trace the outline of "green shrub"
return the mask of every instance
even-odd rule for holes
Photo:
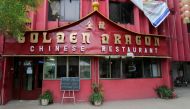
[[[173,91],[166,86],[164,85],[157,87],[155,90],[157,94],[160,98],[166,98],[164,99],[173,98]]]
[[[90,101],[93,105],[95,101],[102,102],[103,102],[103,97],[102,93],[93,93],[90,97]]]
[[[41,100],[42,99],[48,99],[50,105],[51,104],[53,103],[53,95],[51,91],[49,90],[48,90],[46,91],[42,94],[41,94],[39,99]]]
[[[94,83],[92,87],[93,88],[93,92],[90,96],[89,99],[90,103],[94,105],[95,102],[99,102],[103,103],[104,97],[103,96],[102,85],[100,84],[96,84]]]

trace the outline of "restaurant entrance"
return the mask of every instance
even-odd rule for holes
[[[20,58],[14,58],[14,63],[13,86],[13,93],[12,91],[13,99],[26,100],[28,100],[37,99],[41,93],[42,84],[43,74],[43,58],[31,58],[33,57],[28,58],[22,57],[18,57]]]

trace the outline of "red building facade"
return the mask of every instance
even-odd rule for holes
[[[52,91],[55,102],[61,102],[62,92],[60,89],[60,77],[80,77],[80,90],[76,92],[76,99],[79,101],[88,101],[88,98],[91,93],[91,87],[93,83],[99,83],[103,85],[105,100],[113,100],[132,99],[157,97],[153,89],[160,85],[166,85],[172,88],[172,81],[178,74],[178,70],[183,71],[183,75],[188,79],[189,78],[188,67],[190,59],[190,55],[188,54],[189,46],[189,41],[188,26],[182,23],[180,16],[179,5],[178,1],[168,1],[168,5],[171,10],[171,14],[167,18],[158,28],[154,28],[140,10],[128,0],[99,0],[99,11],[93,11],[92,5],[93,0],[45,0],[35,12],[29,12],[28,14],[32,21],[28,25],[31,31],[25,31],[25,36],[17,39],[0,36],[0,69],[1,67],[0,74],[1,80],[0,84],[1,92],[1,102],[4,104],[13,99],[37,99],[40,94],[47,89]],[[124,13],[123,10],[129,10]]]

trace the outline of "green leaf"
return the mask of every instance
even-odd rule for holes
[[[19,37],[23,36],[26,29],[25,23],[29,21],[29,19],[27,15],[26,7],[31,7],[32,9],[36,9],[39,4],[42,3],[42,0],[0,0],[0,33],[4,34],[6,36]]]

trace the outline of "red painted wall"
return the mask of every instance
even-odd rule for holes
[[[3,52],[3,44],[4,40],[3,42],[3,37],[4,36],[0,35],[0,94],[1,96],[2,86],[2,82],[3,78],[2,80],[3,72],[3,60],[1,56],[1,55]],[[1,102],[1,97],[0,99],[0,104]]]
[[[161,68],[162,76],[164,84],[165,85],[171,88],[172,88],[172,84],[171,75],[171,64],[170,66],[171,62],[170,64],[171,60],[169,59],[162,59],[161,64]]]
[[[189,38],[190,34],[188,34],[187,29],[187,25],[183,23],[181,18],[180,15],[180,10],[179,1],[173,0],[175,1],[168,1],[169,6],[172,11],[173,12],[169,15],[168,20],[168,28],[169,28],[168,30],[170,34],[169,33],[169,37],[171,42],[171,53],[172,51],[171,55],[173,58],[172,62],[173,61],[190,61],[190,54],[188,53],[187,53],[190,49],[189,47],[190,43],[190,42]]]
[[[100,80],[100,82],[103,86],[103,91],[105,99],[106,100],[117,100],[128,99],[132,99],[147,98],[156,97],[155,91],[153,90],[157,87],[155,86],[163,85],[164,83],[162,78],[156,78],[154,79],[136,79],[118,80]],[[43,88],[42,90],[43,92],[48,89],[52,91],[53,93],[54,101],[57,102],[61,102],[62,93],[60,90],[60,80],[44,80],[43,83]],[[91,93],[91,88],[92,84],[91,80],[81,80],[80,85],[80,91],[76,92],[76,100],[79,101],[88,101],[88,99]],[[67,99],[66,101],[68,101]]]
[[[60,80],[44,80],[43,83],[42,92],[45,92],[43,91],[48,90],[52,91],[55,103],[56,102],[61,102],[62,94],[63,93],[60,89]],[[76,91],[76,101],[88,101],[88,98],[91,93],[91,80],[81,80],[80,83],[80,91]],[[69,100],[67,99],[63,99],[67,101]]]
[[[5,81],[4,83],[6,84],[3,85],[4,89],[4,94],[3,97],[4,95],[3,99],[4,97],[3,104],[5,104],[12,99],[12,89],[13,85],[12,87],[13,79],[13,68],[12,70],[13,66],[13,62],[12,58],[7,58],[5,59],[4,60],[4,64],[6,65],[6,69],[3,71],[6,71],[2,73],[4,73],[3,76],[3,77]]]
[[[2,35],[0,33],[0,56],[3,52],[3,47],[4,39]]]
[[[155,79],[136,79],[118,80],[101,80],[100,83],[102,83],[103,87],[104,94],[105,98],[105,100],[115,100],[130,99],[145,98],[156,97],[156,95],[154,89],[158,86],[163,84],[163,80],[162,78],[159,78]]]
[[[3,80],[2,82],[3,78],[2,80],[3,70],[3,61],[1,57],[0,58],[0,96],[2,93],[1,94],[2,88],[2,84]],[[1,101],[2,97],[1,96],[0,101],[0,105],[2,102],[1,103],[2,99]]]

